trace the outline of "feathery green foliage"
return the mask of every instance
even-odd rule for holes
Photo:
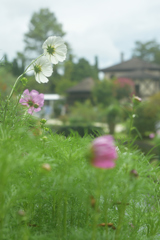
[[[86,136],[82,138],[75,133],[66,138],[63,136],[46,131],[31,117],[25,120],[22,116],[17,114],[15,118],[10,118],[12,108],[6,117],[7,125],[0,125],[0,143],[1,147],[0,156],[0,239],[32,239],[36,240],[49,239],[74,239],[85,240],[92,239],[101,240],[106,239],[110,240],[139,239],[158,239],[160,232],[159,185],[159,168],[151,165],[148,158],[143,155],[140,151],[129,147],[129,148],[118,142],[118,158],[115,168],[106,170],[92,167],[86,157],[87,151],[93,136]],[[103,225],[109,224],[110,227]]]

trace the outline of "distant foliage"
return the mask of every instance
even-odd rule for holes
[[[61,24],[58,22],[56,17],[55,14],[48,9],[47,8],[45,9],[41,9],[33,14],[29,24],[29,30],[25,35],[24,39],[25,45],[25,50],[29,52],[32,51],[32,52],[35,51],[37,55],[42,53],[42,45],[45,40],[50,36],[54,36],[54,35],[63,37],[65,34],[65,33],[62,29],[62,24]]]
[[[92,65],[84,58],[80,58],[77,63],[75,62],[74,58],[70,53],[69,59],[65,61],[63,71],[64,69],[64,71],[63,75],[61,75],[58,80],[56,76],[56,80],[54,77],[54,72],[53,75],[53,81],[55,81],[55,88],[57,93],[65,95],[68,88],[69,88],[75,85],[81,81],[88,77],[91,77],[96,80],[98,79],[98,71],[96,65]]]
[[[153,40],[150,41],[146,42],[144,42],[136,41],[135,44],[135,48],[133,50],[133,56],[136,57],[137,57],[143,60],[155,63],[160,64],[160,45],[157,41]]]
[[[95,103],[101,104],[105,107],[111,105],[109,104],[117,103],[117,100],[129,99],[133,94],[134,92],[134,83],[131,79],[123,78],[119,78],[113,81],[106,79],[99,81],[98,80],[92,92]]]
[[[15,80],[15,77],[10,73],[9,73],[5,67],[1,66],[0,69],[0,97],[3,99],[8,95]]]
[[[94,121],[98,121],[99,115],[100,117],[100,112],[97,107],[95,107],[91,104],[90,100],[88,100],[83,103],[77,102],[70,108],[69,119],[70,123],[74,125],[81,124],[90,124],[94,122]]]
[[[90,65],[90,63],[84,58],[80,58],[78,62],[74,64],[72,79],[73,81],[77,81],[78,82],[84,79],[84,78],[91,77],[94,79],[98,79],[98,71],[95,66]]]
[[[147,101],[141,103],[138,107],[136,111],[136,115],[134,119],[134,125],[138,130],[141,134],[142,136],[146,136],[147,132],[155,132],[157,123],[160,119],[160,106],[158,102],[156,102],[156,99],[158,99],[160,103],[160,94],[158,94],[154,96]]]
[[[115,100],[113,96],[113,83],[109,80],[103,79],[105,80],[97,81],[94,88],[93,89],[92,93],[94,101],[97,104],[101,104],[105,107],[110,105]]]

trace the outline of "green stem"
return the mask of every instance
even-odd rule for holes
[[[135,183],[133,184],[135,184],[134,189],[134,197],[133,210],[133,225],[135,229],[136,227],[136,204],[137,190],[137,181],[136,180],[138,179],[135,179]]]
[[[22,76],[26,73],[25,72],[19,76],[16,80],[12,88],[9,96],[7,100],[10,101],[11,98],[15,89],[18,82],[21,77],[24,77]]]
[[[67,195],[64,199],[64,203],[63,216],[63,233],[66,238],[67,230]]]
[[[8,105],[15,89],[17,84],[18,84],[20,78],[24,76],[31,65],[35,62],[42,56],[43,56],[43,54],[41,55],[30,63],[23,73],[17,78],[11,90],[10,94],[7,99],[6,102],[4,110],[3,124],[5,121],[7,110]]]
[[[28,112],[28,108],[27,108],[23,116],[22,120],[24,121],[26,118]]]
[[[104,211],[105,209],[105,221],[106,227],[105,225],[106,231],[106,240],[108,240],[108,224],[107,226],[108,222],[108,213],[107,215],[108,210],[107,197],[106,195],[105,199],[105,203],[104,201],[105,206]]]
[[[119,238],[120,231],[122,226],[125,213],[126,207],[125,201],[123,201],[119,211],[119,218],[117,227],[115,235],[115,239],[113,240],[118,240]]]
[[[99,217],[99,213],[98,211],[100,200],[100,194],[101,184],[102,178],[102,174],[101,170],[97,169],[95,170],[97,170],[96,175],[97,173],[97,182],[96,197],[96,201],[95,210],[93,224],[92,239],[92,240],[96,240],[97,228],[98,221]]]
[[[133,124],[133,116],[135,112],[135,108],[133,106],[132,114],[130,120],[129,134],[129,141],[131,139],[131,135]]]

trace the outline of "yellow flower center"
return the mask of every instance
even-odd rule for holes
[[[52,46],[48,46],[47,48],[47,52],[51,55],[53,55],[55,51],[55,48]]]
[[[41,66],[36,64],[35,66],[34,64],[34,70],[36,74],[40,73],[42,71]]]

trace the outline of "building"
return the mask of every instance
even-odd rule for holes
[[[135,94],[144,99],[145,99],[154,94],[160,91],[160,65],[159,65],[144,61],[138,58],[133,58],[127,61],[122,61],[121,63],[102,69],[98,70],[104,73],[106,79],[119,78],[128,78],[133,80],[135,85]]]
[[[92,78],[88,77],[89,78],[86,78],[76,85],[72,87],[67,90],[67,102],[69,105],[72,104],[77,101],[83,102],[88,99],[91,99],[91,93],[93,88],[95,84],[94,80]]]

